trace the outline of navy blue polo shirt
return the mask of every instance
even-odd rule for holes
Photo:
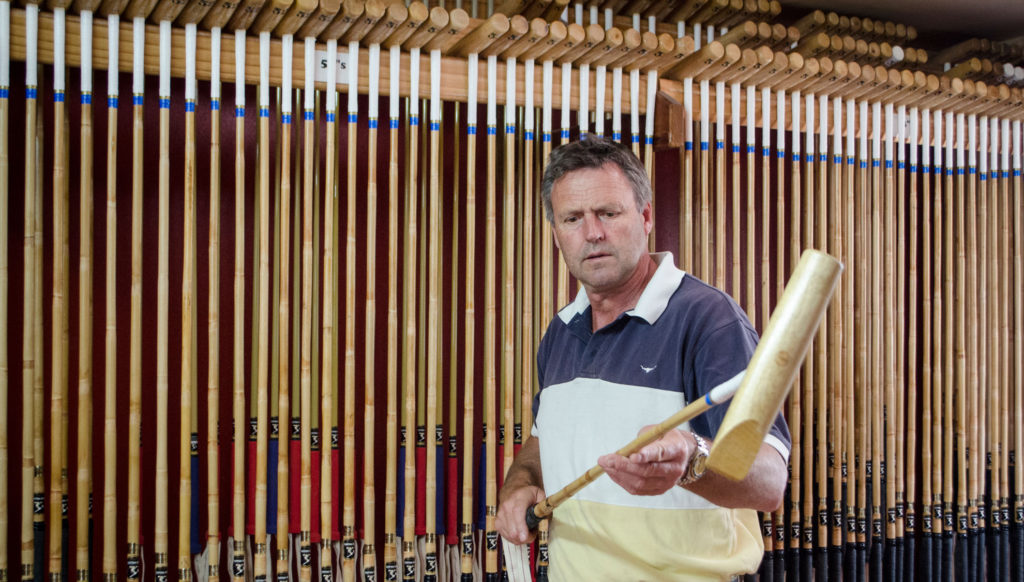
[[[540,437],[545,486],[551,493],[594,465],[598,456],[616,450],[634,438],[643,426],[657,423],[745,369],[759,338],[742,309],[727,294],[676,268],[669,252],[652,255],[659,266],[634,308],[597,331],[592,331],[591,306],[584,290],[552,320],[540,344],[537,357],[540,390],[534,401],[535,434]],[[688,423],[689,430],[713,439],[728,408],[726,403],[708,411]],[[780,413],[765,440],[788,459],[791,442],[785,421]]]

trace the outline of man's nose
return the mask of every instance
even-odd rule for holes
[[[604,236],[604,232],[603,225],[597,217],[593,215],[587,215],[583,217],[584,225],[584,233],[587,241],[592,242],[603,240]]]

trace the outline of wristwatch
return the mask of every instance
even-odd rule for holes
[[[709,450],[706,442],[701,436],[691,432],[695,442],[695,449],[691,455],[688,467],[678,481],[678,485],[685,486],[694,483],[702,478],[706,471],[706,462],[709,454]]]

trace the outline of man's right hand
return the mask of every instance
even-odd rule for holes
[[[520,544],[532,542],[536,536],[536,531],[529,530],[526,524],[525,515],[528,508],[544,500],[545,496],[543,489],[532,485],[526,485],[509,492],[503,489],[497,515],[496,528],[499,534],[506,540],[515,544]]]

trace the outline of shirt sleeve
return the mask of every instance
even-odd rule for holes
[[[738,318],[723,324],[706,334],[699,345],[694,362],[694,372],[698,396],[702,397],[714,388],[745,370],[756,347],[757,339],[752,329]],[[727,410],[728,403],[710,409],[690,423],[694,430],[709,437],[714,438]]]
[[[531,428],[531,435],[539,438],[540,432],[536,420],[539,414],[540,400],[540,396],[545,384],[545,374],[550,342],[547,331],[542,338],[538,346],[536,356],[537,382],[537,389],[532,400],[532,412],[533,424]]]

